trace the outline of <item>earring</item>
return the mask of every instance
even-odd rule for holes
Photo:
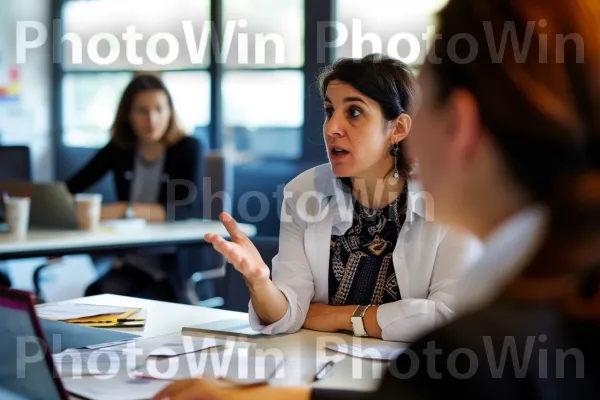
[[[400,148],[399,143],[395,143],[394,145],[393,143],[391,150],[390,149],[390,154],[394,159],[394,173],[393,175],[394,179],[399,179],[400,175],[399,174],[397,163],[397,159],[400,153]]]

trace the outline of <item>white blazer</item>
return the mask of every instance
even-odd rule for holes
[[[459,315],[471,313],[488,305],[497,297],[506,285],[520,274],[522,268],[526,266],[536,254],[547,234],[550,214],[549,208],[540,204],[536,204],[521,210],[508,218],[489,235],[483,243],[483,254],[477,261],[457,282],[456,291],[455,312]]]
[[[270,325],[263,324],[250,302],[249,307],[250,323],[252,328],[265,334],[293,333],[301,329],[311,303],[329,304],[328,292],[329,262],[331,236],[344,234],[352,225],[354,208],[352,195],[333,174],[330,164],[325,164],[304,172],[286,185],[281,213],[281,224],[278,255],[272,260],[272,279],[288,300],[288,310],[282,319]],[[407,216],[398,238],[393,254],[393,264],[402,300],[378,306],[377,319],[384,340],[409,341],[449,320],[454,314],[452,306],[453,296],[451,289],[457,277],[480,255],[481,244],[472,237],[452,231],[433,222],[433,201],[422,193],[414,183],[409,183]]]

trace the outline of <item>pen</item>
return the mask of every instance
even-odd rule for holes
[[[111,323],[115,323],[115,321],[116,320],[99,320],[91,321],[85,320],[87,321],[72,321],[72,323],[79,324],[89,324],[94,323],[92,324]],[[125,322],[140,322],[145,321],[145,318],[126,318],[122,319],[117,319],[116,322],[120,323]]]
[[[334,361],[330,360],[322,366],[316,374],[313,379],[313,383],[324,378],[331,368],[335,365]]]

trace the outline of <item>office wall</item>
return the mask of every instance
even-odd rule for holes
[[[30,146],[32,153],[32,166],[34,179],[45,181],[54,179],[54,158],[50,119],[51,111],[51,68],[52,57],[48,45],[27,52],[27,56],[24,63],[17,63],[17,21],[38,21],[47,26],[51,18],[51,5],[49,0],[0,0],[0,88],[10,83],[9,70],[17,69],[19,77],[18,81],[20,89],[17,100],[8,100],[0,97],[0,144],[24,144]],[[32,31],[27,40],[32,40],[34,36]],[[51,36],[51,28],[48,28],[48,40]]]

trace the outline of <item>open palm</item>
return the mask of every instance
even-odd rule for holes
[[[220,219],[229,234],[231,241],[227,241],[220,236],[215,234],[207,234],[204,239],[213,245],[213,248],[224,256],[228,262],[232,264],[248,281],[255,281],[265,279],[269,279],[269,269],[256,248],[249,238],[242,232],[237,223],[228,213],[221,213]]]

